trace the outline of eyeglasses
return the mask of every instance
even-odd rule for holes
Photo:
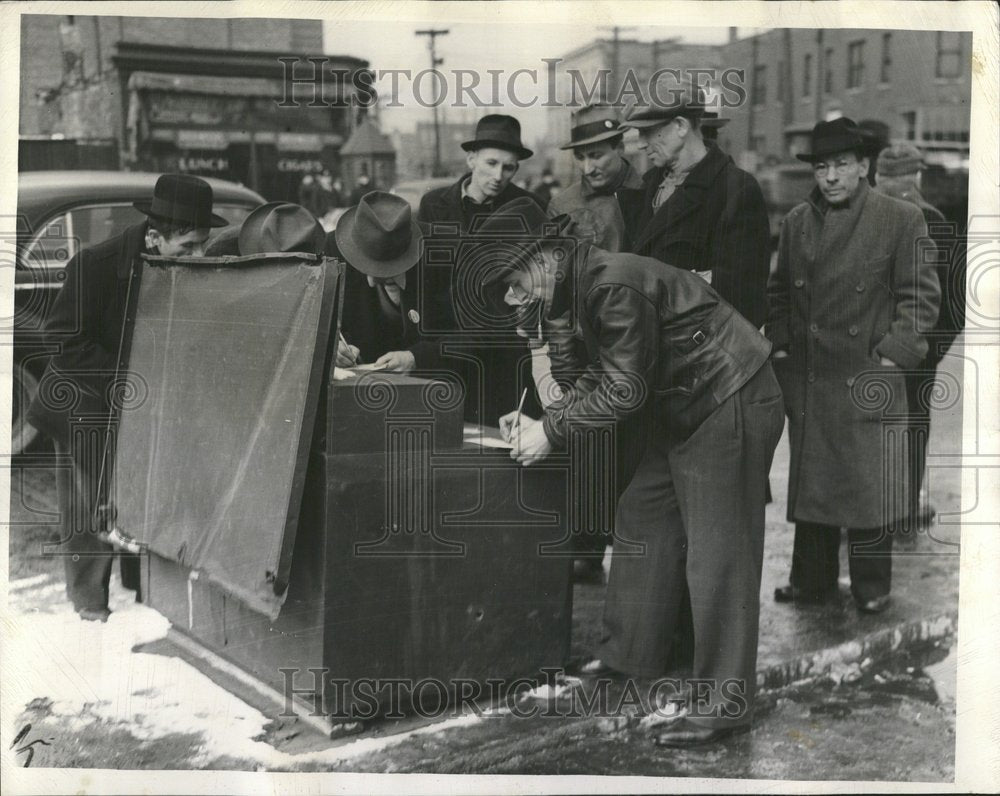
[[[825,162],[818,162],[814,164],[813,168],[816,175],[821,177],[826,175],[831,168],[839,175],[844,175],[857,165],[857,162],[851,162],[842,160],[838,160],[835,164],[829,164]]]

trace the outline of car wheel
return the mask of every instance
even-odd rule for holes
[[[39,385],[39,379],[22,363],[17,363],[14,368],[13,376],[11,454],[15,455],[26,452],[39,436],[39,432],[28,422],[26,417],[29,405],[37,393]]]

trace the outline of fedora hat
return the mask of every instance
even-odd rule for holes
[[[241,255],[281,252],[301,252],[311,254],[323,254],[326,234],[316,218],[302,206],[285,202],[272,202],[260,206],[250,213],[242,223],[238,237],[238,247]]]
[[[531,252],[531,248],[524,245],[534,240],[546,238],[558,238],[568,235],[574,224],[568,214],[550,217],[532,197],[520,197],[507,203],[485,219],[476,231],[476,241],[494,245],[502,254],[503,264],[499,268],[488,258],[474,258],[484,269],[488,267],[483,277],[483,284],[488,285],[501,280],[521,266]],[[515,251],[521,246],[520,255]]]
[[[624,131],[619,127],[618,114],[613,106],[603,103],[595,103],[572,113],[572,124],[569,143],[559,147],[562,151],[596,143],[623,135]]]
[[[796,154],[797,159],[809,163],[813,163],[833,154],[848,151],[859,152],[863,144],[860,130],[854,121],[846,117],[842,117],[829,121],[818,122],[814,127],[811,136],[811,152]]]
[[[362,197],[358,205],[345,212],[338,222],[335,235],[338,248],[348,262],[360,272],[376,278],[390,278],[405,272],[417,262],[421,253],[422,232],[413,217],[409,203],[400,196],[380,191],[372,191]]]
[[[692,117],[702,117],[705,113],[707,101],[705,91],[690,82],[666,81],[664,74],[651,89],[649,97],[633,105],[621,127],[626,128],[646,128],[661,125],[679,116]]]
[[[212,213],[213,191],[208,182],[196,176],[184,174],[162,174],[154,185],[152,201],[134,201],[133,206],[148,217],[179,226],[190,226],[197,229],[225,226],[228,222],[222,217]]]
[[[713,111],[705,111],[701,117],[701,126],[704,127],[721,128],[728,124],[732,120],[729,118],[721,118],[717,112]]]
[[[532,157],[533,152],[521,144],[521,130],[519,122],[513,116],[498,114],[491,114],[483,117],[478,121],[474,138],[461,144],[463,150],[470,152],[489,147],[501,149],[512,152],[521,160]]]

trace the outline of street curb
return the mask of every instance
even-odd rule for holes
[[[914,620],[890,626],[838,645],[807,653],[791,660],[769,666],[757,672],[757,688],[777,689],[806,682],[827,679],[843,682],[855,679],[866,660],[877,661],[893,653],[925,643],[953,637],[957,630],[958,611],[942,614],[932,618]]]

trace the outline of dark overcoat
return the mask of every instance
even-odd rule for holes
[[[907,409],[903,370],[918,367],[928,349],[922,332],[933,328],[938,311],[940,291],[932,260],[922,250],[933,245],[918,207],[874,192],[863,180],[847,206],[829,207],[817,189],[783,219],[777,268],[769,283],[770,313],[766,331],[776,350],[788,350],[789,357],[773,360],[789,418],[791,457],[787,519],[854,528],[872,528],[887,525],[906,512],[906,441],[903,434]],[[882,356],[894,362],[895,366],[880,365]]]
[[[626,237],[632,241],[630,252],[651,257],[680,269],[711,273],[710,283],[716,292],[759,329],[764,323],[767,305],[766,292],[771,250],[768,216],[761,189],[755,178],[735,165],[731,157],[712,145],[705,156],[691,171],[670,197],[654,213],[652,203],[664,175],[663,168],[650,169],[643,177],[643,188],[635,191],[620,191],[619,197],[626,222]]]
[[[437,268],[423,280],[424,296],[448,296],[445,302],[438,301],[438,316],[454,324],[453,333],[440,336],[442,344],[453,343],[451,355],[440,357],[441,368],[458,374],[465,386],[465,420],[491,426],[497,426],[500,416],[517,408],[522,390],[528,390],[524,407],[525,413],[536,418],[542,410],[531,372],[531,350],[525,337],[517,335],[515,327],[504,329],[484,320],[482,329],[469,324],[469,315],[455,305],[455,280],[444,279],[442,269]],[[470,177],[466,174],[450,186],[430,191],[421,200],[418,218],[423,225],[430,225],[429,236],[441,240],[443,224],[445,239],[453,237],[446,229],[457,225],[460,236],[475,235],[478,223],[512,200],[527,197],[544,208],[544,203],[535,195],[511,183],[496,197],[478,206],[462,199],[462,186]],[[505,285],[497,284],[484,289],[484,299],[490,306],[501,308]]]
[[[120,359],[130,282],[140,255],[145,251],[146,222],[141,222],[118,235],[78,253],[67,264],[65,281],[54,302],[47,320],[47,339],[61,348],[52,358],[42,379],[39,391],[29,407],[28,418],[32,425],[64,445],[69,445],[70,422],[107,420],[111,408],[110,393],[116,370],[124,371],[126,364],[124,357]]]

